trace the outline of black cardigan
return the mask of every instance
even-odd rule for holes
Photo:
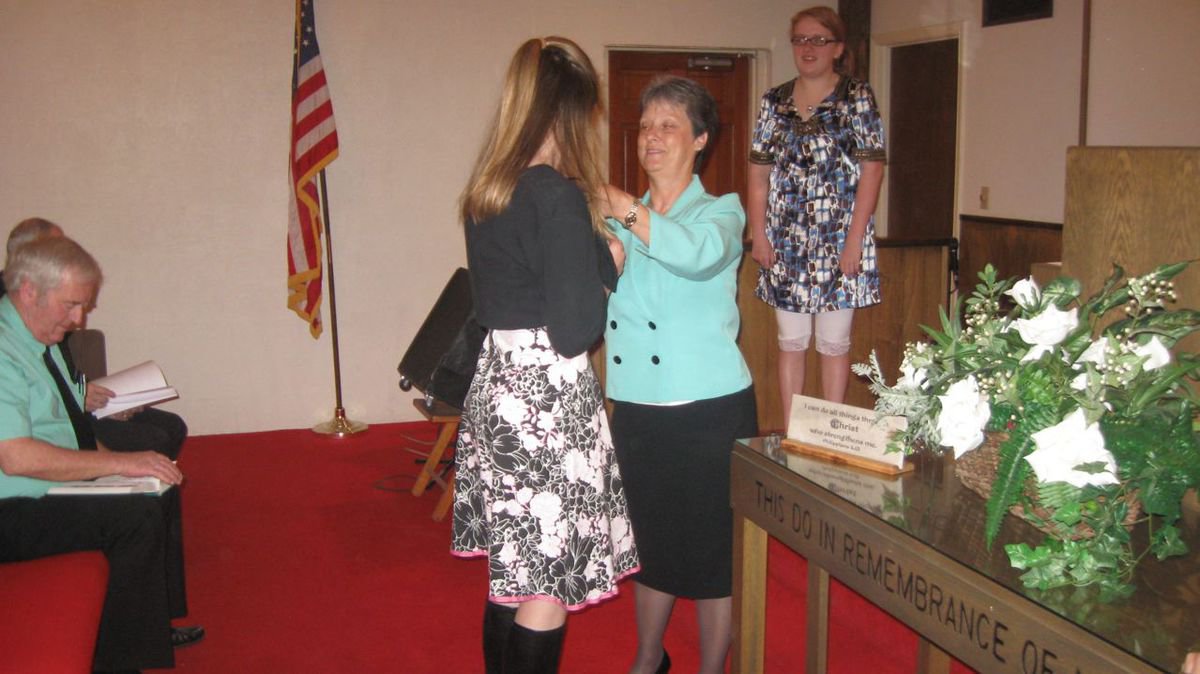
[[[594,233],[584,193],[571,181],[544,164],[526,169],[520,176],[509,206],[501,213],[480,223],[466,222],[467,256],[478,323],[490,329],[517,329],[545,327],[555,351],[568,358],[584,352],[603,334],[607,299],[604,287],[615,288],[616,270],[605,240]]]

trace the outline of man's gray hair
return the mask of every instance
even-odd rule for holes
[[[8,237],[6,254],[8,259],[12,258],[14,252],[19,248],[33,241],[55,233],[62,234],[62,228],[55,223],[39,217],[32,217],[24,220],[17,224],[11,231]]]
[[[3,274],[4,283],[9,293],[15,293],[23,284],[30,283],[39,295],[60,286],[66,273],[70,271],[77,282],[94,284],[99,287],[103,279],[101,268],[94,258],[76,242],[65,237],[45,237],[34,240],[18,248],[10,254]]]

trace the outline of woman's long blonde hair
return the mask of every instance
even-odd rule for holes
[[[479,222],[499,214],[508,206],[519,177],[542,146],[549,133],[553,133],[559,151],[558,171],[576,182],[587,198],[594,227],[598,233],[608,231],[598,208],[598,199],[603,182],[598,162],[598,123],[602,115],[598,79],[591,61],[577,44],[561,36],[527,40],[515,53],[507,71],[499,107],[489,138],[478,158],[469,182],[461,197],[461,216],[464,222]]]

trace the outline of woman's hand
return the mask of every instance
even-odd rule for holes
[[[626,254],[624,246],[620,240],[615,237],[610,237],[607,241],[609,249],[616,267],[617,275],[620,276],[623,272],[623,268],[626,258]]]
[[[1182,674],[1200,674],[1200,653],[1196,652],[1191,652],[1186,656],[1186,660],[1181,669]]]
[[[844,276],[856,276],[861,272],[862,242],[861,238],[848,238],[840,257],[839,262],[839,268]]]
[[[761,268],[767,269],[775,265],[775,253],[769,241],[767,241],[765,236],[753,236],[751,255],[753,259],[757,262]]]

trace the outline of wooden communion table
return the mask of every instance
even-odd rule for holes
[[[983,544],[984,501],[957,481],[952,460],[938,456],[915,456],[916,470],[896,479],[838,466],[788,452],[769,438],[738,441],[732,457],[731,499],[734,512],[734,673],[764,673],[767,536],[773,536],[808,560],[806,671],[815,674],[826,672],[830,576],[837,579],[919,633],[918,670],[925,672],[947,672],[951,655],[980,672],[1097,674],[1178,671],[1189,650],[1200,650],[1200,566],[1195,552],[1161,562],[1149,556],[1137,567],[1136,592],[1128,599],[1101,604],[1091,588],[1041,592],[1024,588],[1002,549],[1007,542],[1040,542],[1041,532],[1010,516],[990,552]],[[1195,550],[1200,549],[1195,512],[1185,513],[1183,537]]]

